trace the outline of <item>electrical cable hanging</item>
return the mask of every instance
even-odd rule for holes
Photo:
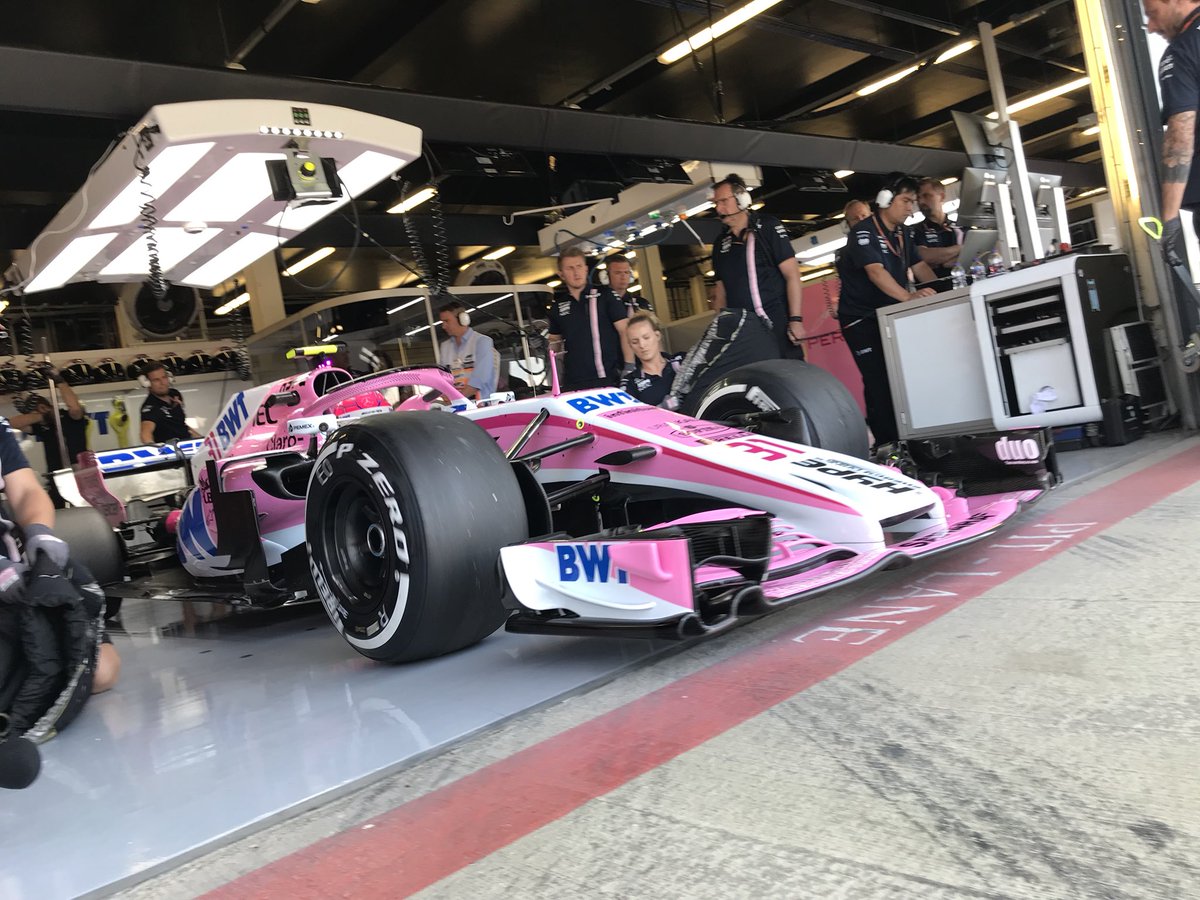
[[[346,259],[341,267],[332,277],[321,285],[310,285],[289,272],[282,259],[280,248],[282,241],[281,231],[289,206],[285,207],[276,226],[276,241],[275,258],[282,275],[288,277],[304,290],[315,293],[326,291],[342,277],[356,256],[359,245],[361,231],[359,210],[352,197],[349,202],[353,215],[352,223],[354,227],[354,239]],[[338,183],[342,191],[349,195],[348,190],[338,174]],[[306,203],[299,206],[311,205]]]
[[[150,168],[146,160],[146,153],[153,148],[153,134],[158,131],[157,125],[141,129],[135,137],[136,147],[134,159],[134,166],[140,176],[142,202],[139,214],[145,236],[149,268],[148,283],[155,300],[163,300],[167,294],[168,286],[162,271],[157,239],[157,228],[158,222],[155,200],[149,181]]]
[[[445,285],[437,274],[433,272],[427,261],[423,248],[420,242],[420,236],[415,223],[407,211],[402,214],[402,220],[417,267],[430,291],[432,296],[438,296],[443,292]],[[407,197],[410,184],[406,180],[402,185],[402,195]]]

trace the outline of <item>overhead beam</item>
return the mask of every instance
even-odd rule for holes
[[[67,54],[23,48],[0,48],[0,108],[105,118],[130,126],[155,104],[192,100],[246,98],[298,100],[345,106],[411,123],[423,129],[426,140],[492,145],[531,150],[732,161],[787,167],[802,161],[806,167],[820,169],[852,168],[861,172],[883,173],[899,170],[948,173],[964,167],[966,156],[959,152],[679,121],[614,115],[579,110],[500,104],[468,99],[436,97],[379,87]],[[1070,184],[1098,182],[1092,167],[1065,163],[1064,179]]]

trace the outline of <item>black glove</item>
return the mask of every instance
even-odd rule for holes
[[[24,528],[25,542],[25,553],[30,563],[34,563],[39,553],[48,557],[60,571],[66,570],[69,559],[69,548],[65,541],[55,535],[49,527],[41,524],[32,524]]]
[[[29,570],[26,582],[26,601],[30,606],[59,607],[80,604],[82,595],[62,569],[58,568],[46,553],[40,553]]]
[[[1168,265],[1172,267],[1186,266],[1187,254],[1181,219],[1177,217],[1163,223],[1161,242],[1161,250]]]

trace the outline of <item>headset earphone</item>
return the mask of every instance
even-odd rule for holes
[[[744,211],[749,209],[753,202],[749,189],[742,178],[735,174],[728,176],[717,184],[725,183],[730,187],[738,209],[740,211]]]
[[[880,189],[875,198],[875,205],[877,209],[886,209],[891,206],[895,198],[897,190],[901,182],[907,180],[909,176],[903,175],[898,175],[893,177]]]
[[[150,389],[151,383],[148,374],[137,374],[137,381],[143,388]],[[175,376],[168,370],[162,366],[167,375],[169,385],[173,387]],[[149,371],[157,371],[160,367],[159,365]]]
[[[471,323],[471,318],[469,312],[465,309],[457,312],[457,322],[463,327],[469,327]]]

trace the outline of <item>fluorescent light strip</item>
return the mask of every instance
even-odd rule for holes
[[[959,178],[956,176],[948,176],[948,177],[941,179],[940,182],[943,186],[947,186],[954,183],[958,182]]]
[[[818,257],[812,258],[805,261],[805,265],[812,266],[823,266],[833,263],[836,259],[836,253],[828,253]]]
[[[436,193],[436,189],[432,187],[425,187],[406,198],[396,205],[386,211],[391,214],[400,214],[410,211],[431,199]]]
[[[516,250],[516,246],[507,246],[505,247],[498,248],[482,256],[481,259],[492,261],[500,259],[512,253]]]
[[[822,255],[840,249],[846,245],[847,241],[847,237],[843,236],[828,242],[810,247],[796,253],[797,258],[803,260],[808,260],[813,257]]]
[[[245,268],[255,261],[273,250],[280,243],[273,234],[251,232],[189,274],[179,279],[179,283],[202,288],[210,288],[219,284]]]
[[[431,326],[429,325],[424,325],[407,332],[406,331],[405,337],[410,337],[430,330]]]
[[[164,217],[167,222],[212,222],[227,223],[239,221],[245,214],[271,196],[272,190],[266,167],[267,161],[286,159],[281,153],[238,153],[225,163]]]
[[[979,42],[972,39],[953,46],[942,52],[939,56],[934,59],[934,65],[941,64],[967,52],[974,48]]]
[[[842,179],[848,177],[851,175],[856,174],[854,170],[843,169],[833,172],[835,178]]]
[[[335,247],[325,247],[317,250],[283,270],[282,274],[286,276],[294,276],[334,253]]]
[[[675,62],[746,22],[776,5],[781,0],[753,0],[750,3],[730,13],[713,23],[712,28],[706,27],[695,33],[686,40],[670,48],[657,58],[660,63],[667,65]]]
[[[421,297],[416,297],[409,301],[386,311],[388,315],[394,314],[421,302],[425,298]]]
[[[39,272],[23,290],[28,293],[58,288],[75,276],[110,243],[117,237],[117,232],[80,236],[73,240]]]
[[[684,217],[692,217],[700,214],[714,207],[715,204],[711,201],[706,201],[687,210],[683,214]]]
[[[166,147],[149,162],[148,193],[157,199],[191,169],[214,145],[213,141],[191,144],[183,144]],[[89,229],[118,227],[134,221],[140,214],[142,206],[146,199],[142,193],[144,188],[139,174],[89,223]]]
[[[554,279],[547,282],[545,286],[552,288],[556,288],[562,284],[561,280],[557,279]]]
[[[1080,132],[1081,136],[1091,136],[1099,134],[1100,128],[1097,124],[1090,127],[1085,129]]]
[[[180,228],[157,228],[156,239],[161,270],[167,272],[222,232],[221,228],[207,228],[197,232],[190,232]],[[127,276],[147,276],[150,270],[147,236],[143,234],[99,272],[100,277]]]
[[[294,208],[286,208],[267,221],[267,226],[295,233],[303,231],[330,214],[395,172],[404,165],[404,161],[396,157],[368,150],[339,170],[339,177],[343,185],[344,195],[327,203]]]
[[[220,306],[214,311],[214,315],[221,316],[225,315],[250,301],[251,296],[248,292],[244,291],[240,294]]]
[[[1089,85],[1091,80],[1086,75],[1011,104],[1007,107],[1007,111],[1010,116],[1036,105],[1058,97],[1070,92]],[[992,111],[987,117],[991,119],[998,119],[998,114]]]
[[[818,270],[801,275],[801,281],[807,281],[833,274],[836,270],[832,268],[823,268]]]
[[[637,285],[632,285],[628,288],[628,292],[638,292],[642,290],[642,285],[636,284]]]
[[[857,96],[867,96],[901,80],[916,72],[920,66],[913,65],[868,85],[856,91]]]
[[[514,295],[510,292],[488,302],[482,304],[477,308],[481,309],[510,298]]]

